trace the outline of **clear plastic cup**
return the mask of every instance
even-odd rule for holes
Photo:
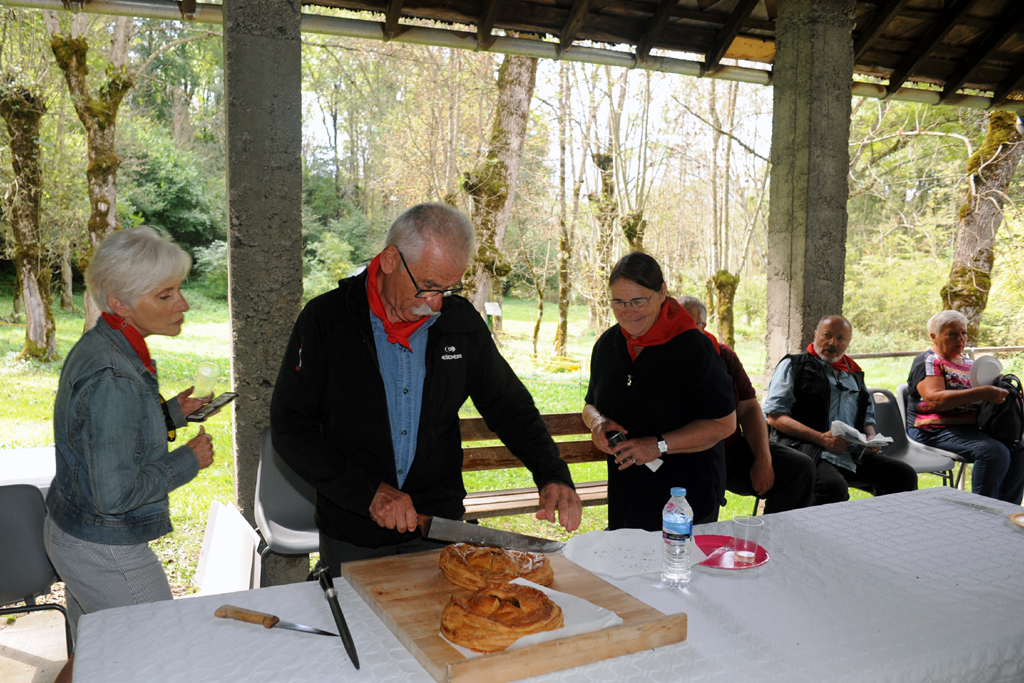
[[[220,367],[214,363],[208,362],[202,362],[197,366],[192,396],[200,398],[212,395],[215,386],[220,374]]]
[[[764,523],[763,518],[748,516],[738,516],[733,519],[734,551],[734,565],[748,565],[755,563],[760,536]]]

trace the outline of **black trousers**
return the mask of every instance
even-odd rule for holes
[[[821,458],[822,449],[809,443],[790,440],[790,445],[812,458],[816,463],[816,480],[812,505],[821,505],[849,500],[849,486],[864,490],[876,496],[915,490],[918,488],[917,474],[911,466],[902,461],[890,457],[881,452],[866,456],[855,472],[834,465]]]
[[[774,484],[764,497],[766,501],[764,510],[766,514],[807,507],[811,503],[816,477],[814,463],[810,457],[798,450],[779,443],[771,443],[769,447],[774,475]],[[738,495],[752,496],[757,495],[750,478],[750,471],[755,459],[747,440],[742,436],[726,448],[726,474],[727,490]]]

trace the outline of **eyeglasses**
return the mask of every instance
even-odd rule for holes
[[[640,297],[625,301],[618,299],[609,299],[609,305],[616,310],[623,310],[628,306],[634,309],[639,309],[645,306],[657,293],[656,291],[647,297]]]
[[[400,250],[396,249],[399,254],[404,267],[416,289],[416,298],[426,298],[440,294],[444,298],[463,291],[464,287],[461,283],[447,289],[424,289],[420,288],[409,268],[405,259]]]

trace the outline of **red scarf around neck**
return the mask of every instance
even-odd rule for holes
[[[151,374],[156,375],[156,370],[146,343],[144,339],[134,327],[121,317],[104,312],[102,312],[102,318],[110,327],[121,332],[135,351],[146,368]]]
[[[393,344],[397,343],[412,351],[409,338],[418,328],[429,320],[429,316],[425,316],[419,320],[411,322],[404,321],[390,322],[388,318],[378,290],[377,277],[380,270],[381,254],[377,254],[367,267],[367,296],[371,311],[383,324],[387,337],[387,341]]]
[[[834,369],[849,373],[859,372],[863,369],[849,356],[844,354],[838,361],[829,363]],[[816,350],[813,341],[807,346],[807,352],[811,355],[824,361]]]
[[[684,332],[694,329],[698,329],[692,317],[672,297],[667,297],[660,310],[658,318],[649,330],[638,338],[632,339],[625,329],[620,328],[627,341],[627,345],[630,356],[635,362],[637,355],[637,347],[643,348],[663,344]]]
[[[711,341],[716,352],[721,356],[721,351],[720,344],[715,335],[705,329],[706,330],[702,330],[703,334]]]

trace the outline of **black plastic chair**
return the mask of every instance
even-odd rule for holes
[[[25,484],[0,486],[0,607],[0,616],[46,610],[57,610],[64,616],[67,651],[69,658],[74,651],[72,633],[64,606],[49,603],[37,604],[34,599],[50,592],[52,586],[59,578],[48,558],[44,544],[43,525],[47,514],[42,494],[36,486]],[[5,607],[18,602],[25,602],[25,606]]]

